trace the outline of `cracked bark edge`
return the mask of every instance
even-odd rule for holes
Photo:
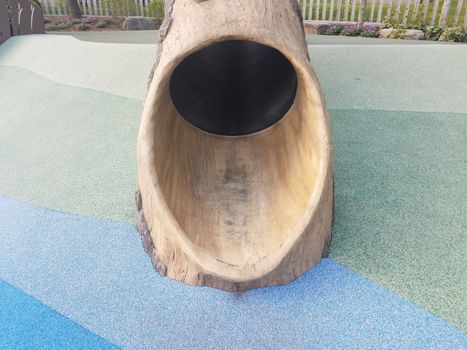
[[[173,20],[172,13],[175,0],[165,0],[164,13],[164,19],[159,29],[158,50],[156,57],[155,62],[150,73],[148,82],[147,87],[147,92],[149,92],[149,88],[152,81],[156,69],[159,63],[160,59],[163,49],[163,43],[170,29]]]
[[[304,26],[302,13],[299,5],[298,1],[294,0],[290,0],[292,4],[292,6],[296,13],[298,18],[299,24],[300,24],[302,28],[303,40],[303,44],[305,48],[305,51],[307,55],[309,61],[310,61],[310,57],[308,48],[308,44],[306,40],[306,35]]]
[[[333,233],[332,228],[333,230],[335,219],[335,182],[334,173],[332,176],[332,203],[331,212],[332,210],[331,219],[331,230],[329,236],[329,237],[325,242],[324,244],[322,258],[328,258],[329,256],[330,251],[330,247],[332,243]]]
[[[157,250],[153,242],[148,225],[145,218],[142,203],[142,198],[138,187],[135,194],[135,198],[137,210],[136,226],[137,230],[140,234],[143,246],[145,251],[150,257],[154,268],[157,272],[163,276],[165,276],[167,272],[166,266],[158,259]]]

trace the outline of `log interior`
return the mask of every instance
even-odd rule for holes
[[[240,135],[252,133],[262,130],[272,125],[282,118],[290,108],[295,97],[297,84],[297,78],[293,67],[287,59],[276,49],[250,41],[240,40],[228,40],[213,44],[193,53],[184,59],[173,72],[170,85],[171,97],[178,112],[189,122],[200,129],[213,133],[223,135]]]
[[[264,46],[234,45],[227,41],[227,52],[217,52],[224,44],[217,44],[207,57],[226,58],[227,64],[217,66],[210,61],[202,63],[203,57],[194,54],[178,64],[173,74],[161,78],[158,101],[151,111],[153,130],[154,174],[167,207],[183,233],[195,246],[200,256],[209,255],[219,262],[232,266],[252,268],[275,253],[289,236],[298,237],[309,218],[304,218],[318,175],[322,150],[319,132],[322,115],[321,106],[312,105],[309,90],[310,86],[302,70],[296,69],[275,49],[263,51]],[[236,78],[225,72],[235,82],[228,86],[208,74],[204,80],[198,75],[208,71],[225,70],[230,63],[242,73]],[[185,106],[193,109],[194,116],[185,110]],[[269,93],[265,92],[268,86],[272,87]],[[236,100],[240,105],[231,107]],[[223,89],[227,91],[229,96],[223,95]],[[265,81],[255,81],[264,76]],[[254,92],[263,90],[263,95]],[[224,135],[243,135],[233,137]]]

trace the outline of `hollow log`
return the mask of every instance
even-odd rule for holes
[[[137,225],[145,248],[158,272],[171,278],[193,285],[208,286],[231,291],[237,291],[291,282],[317,263],[326,254],[330,240],[333,203],[333,153],[328,119],[320,86],[310,62],[299,9],[295,0],[204,0],[166,0],[166,16],[160,31],[159,53],[150,80],[138,137],[137,154],[138,187],[136,198],[138,212]]]

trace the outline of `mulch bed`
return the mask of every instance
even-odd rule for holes
[[[88,16],[77,19],[71,19],[66,16],[54,16],[52,17],[45,17],[44,20],[47,32],[59,32],[82,31],[121,31],[123,23],[125,19],[124,17],[106,17]]]

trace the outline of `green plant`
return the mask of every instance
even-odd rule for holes
[[[97,18],[93,17],[87,17],[84,21],[85,24],[93,24],[97,23]]]
[[[97,23],[96,28],[104,28],[108,27],[109,23],[110,24],[108,20],[101,20]]]
[[[425,35],[428,40],[432,40],[436,41],[440,38],[444,31],[444,28],[437,26],[429,26],[426,28]]]
[[[365,26],[361,27],[361,31],[360,36],[365,37],[370,37],[375,38],[379,36],[378,29],[379,31],[379,27],[374,25],[363,25]]]
[[[439,41],[462,42],[467,42],[467,34],[465,30],[460,28],[446,28],[443,32],[439,38]]]
[[[423,31],[425,34],[427,26],[423,23],[413,23],[405,26],[406,29],[415,29]]]
[[[385,18],[382,22],[379,27],[380,29],[399,28],[400,26],[398,19],[385,17]]]
[[[75,18],[71,20],[72,24],[79,24],[82,22],[80,21],[82,20],[78,19]]]
[[[349,24],[345,25],[341,32],[341,35],[350,36],[359,36],[363,30],[363,29],[358,26],[355,24]]]
[[[388,37],[392,39],[399,39],[404,37],[406,30],[402,28],[398,28],[396,29],[395,29],[390,33]]]
[[[90,29],[90,26],[84,23],[81,23],[78,28],[81,31],[85,31]]]
[[[334,25],[336,24],[332,25],[322,34],[327,35],[339,35],[342,31],[344,29],[344,25]]]
[[[54,24],[53,24],[46,26],[46,30],[49,31],[53,31],[64,30],[70,28],[72,25],[73,24],[69,21],[65,22],[57,22]]]
[[[145,15],[149,17],[153,17],[157,22],[161,23],[164,17],[164,0],[151,0],[145,9]]]

